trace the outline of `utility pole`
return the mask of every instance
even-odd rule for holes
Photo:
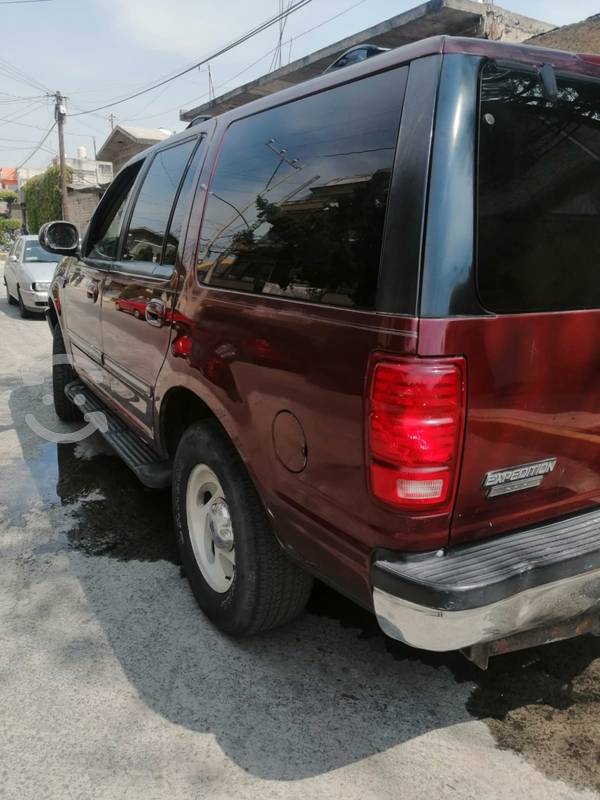
[[[115,129],[114,128],[114,122],[116,118],[114,114],[112,112],[108,117],[111,126],[111,130]]]
[[[55,118],[58,128],[59,162],[62,204],[62,215],[64,220],[68,220],[67,195],[66,168],[65,157],[64,134],[64,125],[66,114],[65,99],[58,90],[55,94]]]

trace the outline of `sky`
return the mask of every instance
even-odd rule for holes
[[[279,11],[279,0],[90,0],[47,0],[37,3],[9,3],[0,1],[0,29],[3,46],[0,52],[0,165],[45,167],[58,148],[55,130],[36,154],[29,157],[53,122],[53,103],[42,95],[59,90],[67,97],[66,154],[74,158],[78,146],[85,146],[90,157],[110,133],[109,113],[115,114],[115,123],[182,130],[186,124],[179,121],[179,109],[197,106],[208,99],[209,76],[205,67],[133,100],[96,113],[78,114],[130,94],[211,54]],[[418,5],[420,0],[314,0],[287,19],[283,37],[284,64]],[[211,75],[217,96],[269,71],[279,30],[275,26],[211,62]],[[498,6],[558,25],[578,21],[600,11],[600,0],[503,0]]]

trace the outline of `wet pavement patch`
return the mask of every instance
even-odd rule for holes
[[[102,454],[93,457],[77,458],[74,445],[57,445],[58,473],[56,491],[61,503],[67,505],[76,502],[90,492],[98,493],[103,499],[79,504],[74,514],[76,524],[67,534],[70,546],[81,550],[90,555],[107,555],[117,558],[149,561],[166,560],[178,563],[172,520],[170,495],[168,491],[152,491],[145,489],[127,467],[117,456]]]
[[[39,501],[48,509],[63,507],[69,514],[72,523],[64,533],[56,532],[50,540],[36,548],[34,555],[48,555],[72,548],[80,550],[89,555],[106,555],[123,560],[155,561],[164,560],[179,563],[172,521],[170,492],[146,490],[118,457],[101,450],[95,454],[93,448],[82,449],[81,444],[64,444],[44,443],[25,461],[14,464],[10,469],[9,484],[0,496],[7,517],[14,524],[24,524],[24,515]]]
[[[476,677],[477,686],[467,706],[469,712],[487,722],[500,747],[520,753],[548,777],[565,781],[581,788],[600,790],[600,638],[588,636],[503,656],[492,660],[488,671]]]
[[[500,747],[520,754],[549,778],[564,781],[579,788],[600,791],[600,638],[588,636],[492,658],[487,671],[482,671],[457,652],[435,653],[416,650],[386,637],[380,630],[373,614],[361,608],[322,584],[317,583],[308,607],[309,613],[337,620],[343,628],[355,628],[359,639],[368,639],[372,647],[385,649],[395,660],[420,662],[432,667],[447,667],[459,683],[466,681],[475,686],[466,707],[472,716],[486,723]]]

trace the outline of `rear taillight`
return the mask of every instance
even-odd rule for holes
[[[461,449],[464,411],[465,373],[463,359],[439,360],[415,359],[403,361],[382,360],[376,363],[371,377],[367,426],[367,444],[372,492],[379,500],[400,508],[418,510],[448,504],[452,498]]]

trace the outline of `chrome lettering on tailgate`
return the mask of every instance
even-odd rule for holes
[[[553,471],[556,465],[556,457],[531,463],[489,472],[485,475],[482,486],[488,498],[536,487],[542,483],[544,476]]]

